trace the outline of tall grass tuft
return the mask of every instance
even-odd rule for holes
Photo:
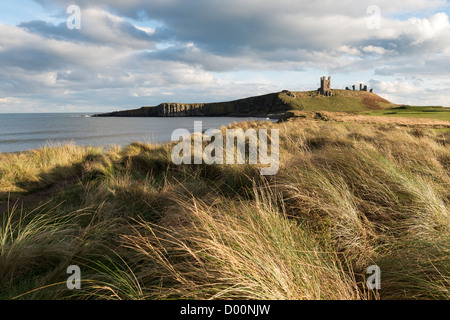
[[[38,208],[26,214],[14,206],[9,212],[3,214],[0,231],[0,297],[11,298],[28,290],[40,286],[40,281],[66,265],[76,250],[77,246],[77,226],[72,222],[73,214],[63,215],[58,215],[54,212]]]
[[[124,235],[124,246],[137,252],[137,259],[144,259],[149,267],[140,270],[139,275],[142,279],[152,285],[147,287],[149,297],[155,299],[179,298],[188,299],[354,299],[363,298],[351,275],[346,274],[335,254],[327,252],[320,246],[313,235],[295,222],[287,218],[282,201],[269,191],[263,192],[255,186],[254,193],[255,201],[232,201],[222,198],[208,204],[200,200],[179,198],[178,203],[182,210],[178,220],[173,218],[164,228],[141,221],[135,235]]]

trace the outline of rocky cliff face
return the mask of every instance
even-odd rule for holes
[[[279,93],[274,93],[227,102],[192,104],[170,103],[163,103],[157,106],[151,107],[143,107],[139,109],[113,112],[109,113],[93,115],[99,117],[178,117],[201,116],[258,116],[278,118],[287,111],[292,110],[319,111],[358,112],[360,111],[382,109],[394,106],[389,101],[385,100],[373,93],[358,91],[332,90],[332,96],[323,96],[318,91],[300,92],[292,92],[285,90]]]
[[[280,96],[279,92],[270,94],[227,102],[195,104],[167,103],[163,103],[157,106],[151,107],[144,107],[137,109],[93,115],[99,117],[172,117],[195,116],[263,116],[280,113],[290,109],[289,105]]]

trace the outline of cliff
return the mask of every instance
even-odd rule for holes
[[[93,115],[96,117],[171,117],[206,116],[260,116],[276,118],[290,110],[323,111],[357,112],[368,110],[379,110],[395,106],[388,101],[373,93],[359,91],[337,90],[332,90],[332,97],[320,95],[318,91],[298,92],[292,92],[286,90],[282,92],[269,94],[226,102],[188,104],[176,103],[163,103],[157,106],[149,107],[142,107],[138,109],[121,111]]]

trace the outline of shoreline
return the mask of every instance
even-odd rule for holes
[[[119,145],[124,146],[137,141],[154,144],[170,141],[172,132],[181,127],[191,128],[193,121],[203,121],[205,128],[217,128],[235,122],[239,123],[247,120],[262,121],[276,121],[261,117],[201,117],[178,119],[169,118],[165,120],[141,118],[129,119],[86,118],[78,117],[74,118],[70,115],[41,116],[18,116],[4,117],[5,126],[0,129],[0,154],[24,152],[55,145],[73,143],[84,146],[105,147],[112,145]]]
[[[290,116],[273,118],[267,120],[267,118],[259,117],[256,119],[248,119],[241,122],[252,121],[268,121],[274,123],[295,121],[299,124],[305,124],[309,122],[322,122],[324,121],[332,123],[354,123],[372,125],[394,125],[402,127],[419,128],[434,130],[435,129],[443,129],[450,130],[450,121],[433,119],[421,118],[394,117],[388,116],[358,115],[334,112],[299,112],[287,113]],[[18,155],[46,148],[61,147],[73,144],[77,147],[92,148],[100,148],[107,149],[114,146],[126,147],[132,144],[141,143],[155,145],[163,145],[172,141],[170,140],[155,142],[148,142],[137,140],[122,144],[116,144],[112,143],[103,145],[86,144],[78,144],[74,141],[67,140],[67,141],[58,145],[49,145],[18,151],[0,151],[0,155]],[[212,118],[208,116],[195,118]],[[312,117],[313,114],[319,115],[319,117]],[[234,118],[249,118],[243,116]],[[143,117],[134,117],[138,119]],[[203,132],[208,130],[204,128]],[[194,118],[192,117],[184,117],[187,118]]]

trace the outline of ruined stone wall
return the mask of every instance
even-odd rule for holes
[[[327,80],[325,76],[324,76],[322,77],[321,78],[321,86],[319,90],[321,94],[326,96],[330,96],[332,95],[331,88],[331,75]]]
[[[363,84],[358,85],[360,86],[360,89],[359,90],[361,91],[373,93],[373,89],[368,90],[368,86],[366,85],[363,86]],[[354,91],[356,90],[356,86],[354,85],[352,85],[353,92]],[[346,87],[346,90],[350,90],[350,88]]]

